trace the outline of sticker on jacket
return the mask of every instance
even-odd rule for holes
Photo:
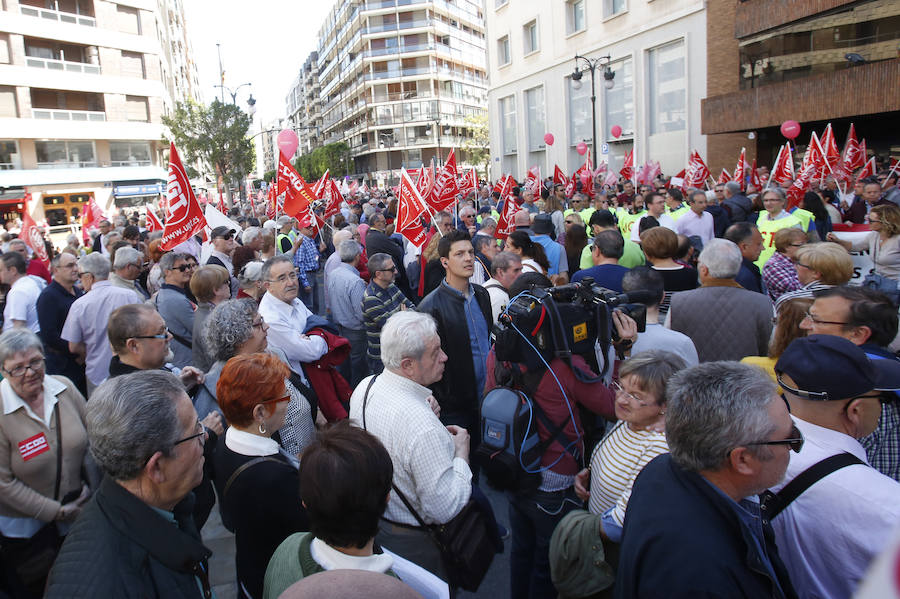
[[[50,448],[44,433],[38,433],[38,434],[18,443],[18,447],[23,461],[27,461],[45,452],[49,451]]]

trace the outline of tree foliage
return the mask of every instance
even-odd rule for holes
[[[172,116],[163,116],[162,120],[169,130],[177,148],[185,163],[200,161],[216,175],[221,175],[226,183],[226,192],[230,200],[230,190],[232,186],[240,187],[240,181],[255,167],[255,155],[253,143],[246,137],[252,121],[248,115],[234,104],[224,104],[217,99],[207,106],[191,101],[185,103],[179,102]]]
[[[484,176],[485,180],[489,180],[490,153],[489,149],[490,139],[488,121],[488,115],[486,111],[480,114],[467,116],[465,120],[470,133],[463,145],[462,149],[465,150],[468,162],[473,165],[484,164]]]
[[[337,142],[317,148],[310,153],[302,155],[295,160],[294,165],[300,175],[307,181],[314,181],[321,177],[328,169],[330,176],[337,177],[347,175],[347,160],[349,160],[349,148],[345,142]]]

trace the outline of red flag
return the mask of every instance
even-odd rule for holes
[[[307,212],[316,198],[315,194],[306,182],[293,167],[283,154],[279,153],[278,184],[279,192],[285,189],[284,213],[289,216],[294,217]]]
[[[758,192],[762,186],[759,176],[757,168],[757,161],[754,157],[750,173],[750,182],[755,188]]]
[[[434,172],[434,160],[432,159],[430,167],[426,169],[424,166],[420,169],[419,176],[416,182],[416,188],[421,198],[427,202],[430,197],[434,188],[434,181],[435,177]]]
[[[865,159],[862,153],[860,144],[857,140],[853,123],[852,122],[849,129],[842,156],[842,160],[846,169],[852,171],[862,167],[864,165]]]
[[[458,177],[456,160],[454,151],[452,148],[444,165],[439,172],[436,180],[434,184],[432,193],[428,196],[423,196],[423,198],[435,212],[445,210],[454,205],[457,201],[457,197],[460,192],[457,177]]]
[[[22,221],[22,226],[19,237],[24,242],[32,249],[34,257],[43,263],[48,269],[50,264],[50,259],[40,230],[33,219],[29,211],[29,203],[32,198],[31,193],[26,193],[23,200]]]
[[[859,180],[874,176],[876,174],[876,170],[875,157],[873,156],[867,161],[860,172],[858,173],[857,178]]]
[[[746,189],[746,185],[745,176],[746,172],[745,168],[746,162],[745,158],[746,150],[742,146],[742,148],[738,162],[734,171],[733,180],[741,185],[741,189],[742,191]]]
[[[793,183],[787,192],[788,200],[788,209],[797,206],[802,200],[803,196],[809,188],[811,182],[818,172],[827,166],[824,155],[819,141],[814,131],[813,132],[799,171]]]
[[[708,167],[695,149],[690,159],[684,184],[685,188],[693,188],[702,189],[705,185],[706,180],[710,177],[710,172]]]
[[[356,195],[359,191],[359,184],[358,180],[354,178],[351,182],[350,185],[350,194],[352,195]]]
[[[167,197],[165,223],[163,236],[159,248],[164,251],[170,250],[206,227],[207,223],[190,183],[173,142],[170,145],[170,159],[167,186]]]
[[[539,196],[541,185],[541,178],[539,166],[534,166],[528,171],[523,187],[532,192],[535,196]]]
[[[619,172],[621,176],[625,178],[631,180],[634,176],[634,166],[633,147],[626,155],[624,160],[623,167]]]
[[[323,199],[327,185],[326,182],[329,181],[328,177],[330,169],[326,169],[325,173],[323,174],[313,187],[313,190],[316,195],[316,199]]]
[[[558,165],[554,165],[554,175],[553,180],[554,184],[568,185],[569,179],[565,174],[559,167]]]
[[[92,195],[87,204],[83,210],[81,217],[82,237],[85,245],[89,244],[91,240],[88,232],[90,228],[97,227],[100,221],[104,216],[103,212],[97,204]]]
[[[271,220],[275,218],[277,213],[276,212],[276,190],[277,186],[274,182],[269,185],[267,194],[266,209],[266,217]]]
[[[775,161],[770,177],[770,182],[773,182],[782,187],[791,183],[795,179],[794,165],[789,144],[785,144],[780,149]]]
[[[368,194],[370,190],[368,186],[364,181],[363,183],[359,189],[360,193],[364,194]]]
[[[427,211],[426,205],[405,169],[401,168],[401,173],[398,197],[398,214],[396,222],[396,231],[417,247],[421,248],[426,242],[426,233],[421,218]]]
[[[340,212],[340,205],[343,199],[343,197],[337,184],[332,180],[328,180],[323,186],[325,190],[324,195],[326,202],[325,210],[323,215],[326,219]]]
[[[220,189],[219,193],[218,206],[218,210],[224,214],[226,214],[227,210],[222,191]]]
[[[148,232],[160,231],[164,231],[164,225],[159,219],[155,212],[150,205],[145,206],[147,221],[147,228]]]
[[[459,184],[460,190],[464,195],[468,195],[469,192],[478,192],[478,182],[476,170],[473,166],[461,179]]]
[[[672,186],[679,188],[684,189],[686,185],[686,169],[683,169],[675,175],[671,177],[665,184],[665,188],[668,189]]]
[[[731,174],[727,170],[723,168],[717,181],[717,184],[724,184],[731,181]]]
[[[501,200],[503,200],[503,209],[500,215],[494,236],[498,239],[505,240],[511,232],[515,231],[514,218],[514,214],[520,209],[511,194],[512,186],[512,179],[511,175],[506,175],[501,190]]]
[[[865,165],[868,159],[866,143],[865,139],[862,139],[859,143],[859,157],[858,161],[861,169]]]
[[[828,123],[821,139],[821,146],[824,155],[824,159],[828,166],[830,171],[832,171],[837,167],[841,160],[841,156],[836,143],[831,123]]]

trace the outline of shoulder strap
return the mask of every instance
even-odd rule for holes
[[[824,459],[809,467],[791,481],[777,493],[768,493],[764,495],[761,508],[769,520],[773,519],[804,492],[817,482],[834,472],[847,466],[866,463],[848,452],[843,452]]]
[[[57,464],[54,491],[54,499],[59,500],[61,481],[62,457],[62,453],[63,449],[62,442],[60,411],[61,410],[59,401],[56,402],[55,409],[56,428],[57,438],[57,455],[56,466]]]
[[[266,461],[275,462],[281,464],[285,463],[281,461],[268,456],[260,456],[248,461],[244,463],[235,470],[228,479],[225,485],[222,496],[222,503],[224,504],[228,494],[228,492],[239,475],[249,468],[255,465]]]

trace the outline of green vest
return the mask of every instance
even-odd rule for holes
[[[757,220],[757,227],[763,239],[763,250],[758,260],[754,262],[761,270],[765,264],[775,251],[774,241],[774,237],[777,232],[782,229],[793,227],[802,229],[802,222],[792,214],[788,214],[786,217],[775,220],[769,220],[767,212],[761,212]]]
[[[814,222],[814,215],[810,212],[800,208],[797,208],[792,212],[790,214],[795,217],[801,222],[804,232],[809,232],[810,224],[811,221]]]
[[[689,207],[683,204],[679,208],[673,211],[667,207],[666,211],[673,221],[677,221],[681,217],[689,211]]]

